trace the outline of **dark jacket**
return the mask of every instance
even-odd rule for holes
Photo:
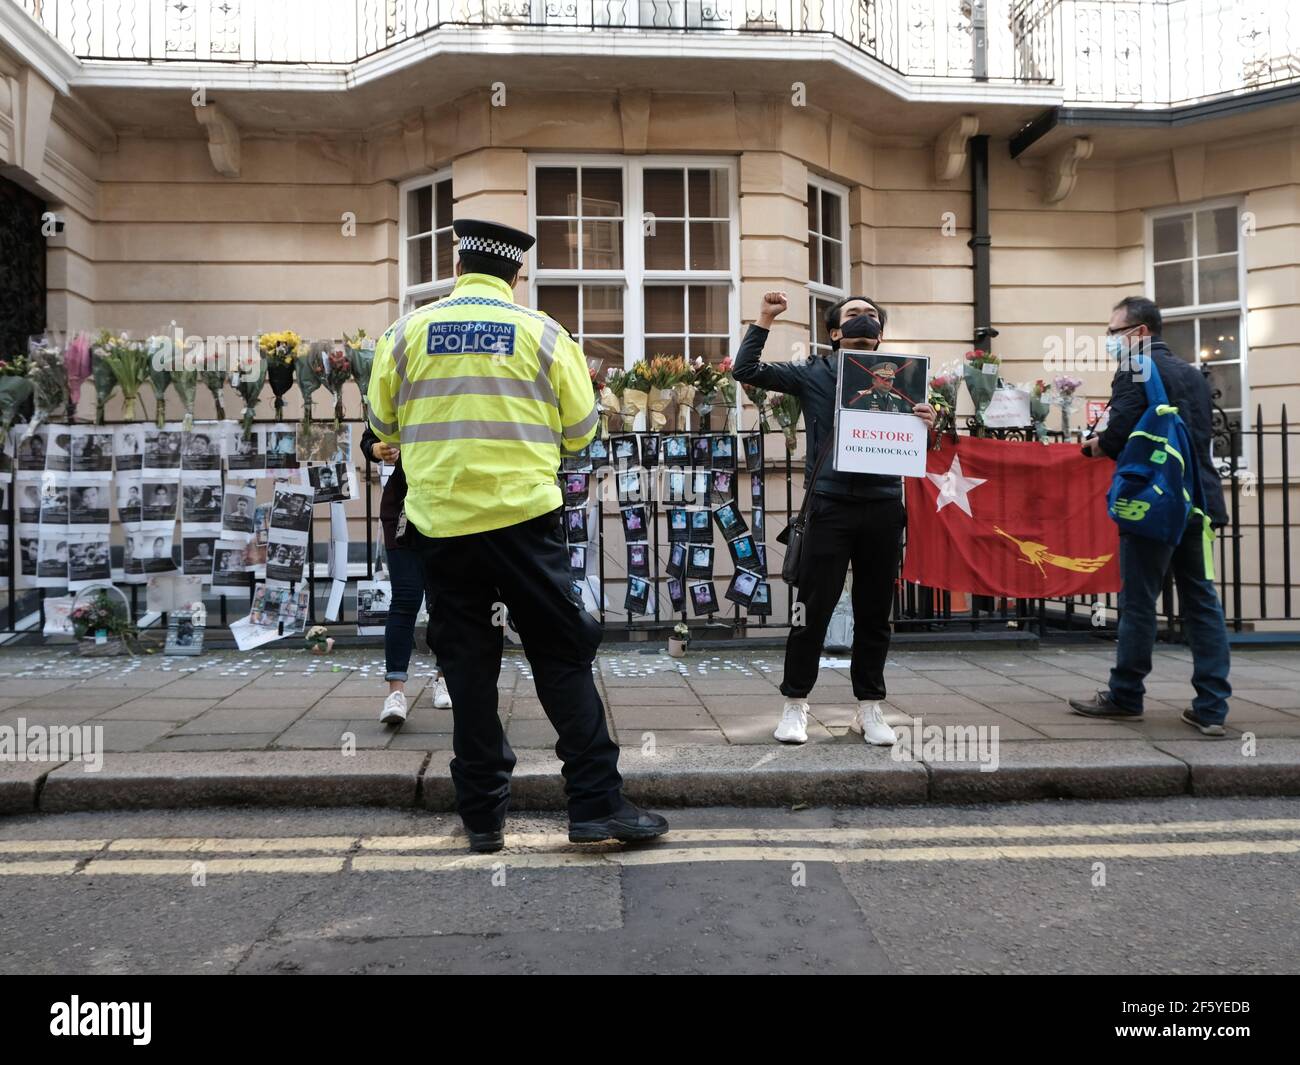
[[[407,490],[407,484],[399,456],[393,471],[384,487],[380,504],[380,518],[385,549],[391,549],[395,546],[396,526],[403,507],[404,500]],[[365,455],[373,461],[373,446],[381,441],[367,425],[363,433],[360,445]]]
[[[1149,346],[1170,403],[1177,406],[1191,437],[1199,475],[1206,499],[1206,511],[1215,526],[1227,525],[1228,519],[1220,478],[1211,456],[1212,432],[1212,413],[1210,388],[1202,372],[1190,363],[1174,355],[1163,341],[1157,338]],[[1143,381],[1134,379],[1135,371],[1122,364],[1113,377],[1107,428],[1100,436],[1100,447],[1112,460],[1118,457],[1148,405]]]
[[[775,362],[764,363],[759,360],[770,331],[752,324],[743,339],[733,364],[733,375],[737,382],[797,396],[801,401],[807,434],[806,471],[810,476],[821,450],[833,436],[837,393],[838,355],[815,357],[802,364]],[[834,471],[833,456],[827,456],[813,488],[814,494],[856,500],[902,500],[901,479],[897,477]]]

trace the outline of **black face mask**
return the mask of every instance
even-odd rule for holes
[[[882,333],[881,323],[873,317],[866,314],[859,314],[841,324],[842,335],[846,338],[857,338],[878,339]]]

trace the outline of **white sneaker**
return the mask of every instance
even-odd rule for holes
[[[807,741],[807,731],[808,703],[801,701],[787,701],[784,706],[781,720],[774,732],[774,738],[785,743],[802,744]]]
[[[386,699],[380,717],[381,723],[388,725],[400,725],[406,721],[408,713],[407,702],[403,691],[398,690],[390,693]]]
[[[859,703],[859,708],[850,727],[855,731],[861,733],[866,743],[881,746],[893,746],[896,740],[895,732],[884,720],[883,713],[879,702],[864,702]]]
[[[432,704],[435,708],[449,709],[453,706],[447,687],[445,679],[439,676],[434,679],[431,689]]]

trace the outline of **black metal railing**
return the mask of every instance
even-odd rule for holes
[[[599,619],[609,638],[628,638],[643,630],[660,631],[680,620],[734,638],[790,625],[793,609],[780,578],[783,549],[774,539],[803,501],[803,446],[788,451],[782,433],[753,428],[734,434],[735,471],[730,495],[762,549],[770,588],[771,615],[747,610],[718,596],[719,610],[696,617],[688,599],[685,611],[666,610],[667,511],[673,505],[692,507],[693,500],[666,500],[662,487],[669,466],[661,457],[657,474],[639,464],[620,467],[646,469],[646,483],[655,485],[639,503],[646,505],[652,606],[647,614],[631,615],[622,607],[627,575],[621,557],[626,543],[617,530],[619,509],[629,501],[618,496],[616,464],[595,480],[594,504],[597,514],[587,572]],[[1219,415],[1215,451],[1225,458],[1224,492],[1230,522],[1217,536],[1216,576],[1228,624],[1236,633],[1280,627],[1294,632],[1296,619],[1293,583],[1290,459],[1292,435],[1285,406],[1275,427],[1266,426],[1259,406],[1250,429]],[[965,596],[902,581],[896,584],[894,624],[902,632],[961,632],[1021,630],[1043,637],[1113,627],[1118,615],[1116,596],[1028,599]],[[15,478],[0,522],[7,526],[10,564],[0,586],[9,593],[0,617],[0,633],[39,635],[44,623],[43,603],[50,589],[17,587],[20,566]],[[374,580],[381,550],[376,531],[378,481],[368,457],[362,457],[365,541],[351,546],[349,585],[335,631],[355,625],[355,579]],[[313,522],[308,541],[308,625],[319,624],[321,583],[327,595],[332,582],[325,573],[327,544],[317,544]],[[222,626],[248,611],[241,597],[208,594],[204,601]],[[1172,634],[1180,630],[1177,590],[1170,581],[1160,604],[1165,628]],[[138,583],[127,586],[133,620],[147,617]],[[637,441],[638,456],[644,436],[685,435],[690,442],[719,432],[650,433],[623,433]],[[748,468],[743,440],[755,436],[760,451],[756,470]],[[1030,439],[1028,430],[982,431],[1006,439]],[[712,580],[719,591],[732,570],[724,565]],[[255,579],[250,572],[247,604],[251,604]],[[756,505],[764,516],[760,527],[753,520]],[[165,614],[153,623],[165,630]],[[712,523],[709,543],[718,546]],[[114,547],[114,558],[120,563],[122,548]]]

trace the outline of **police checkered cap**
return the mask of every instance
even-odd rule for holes
[[[459,251],[491,256],[516,265],[521,265],[525,254],[535,244],[535,237],[522,231],[493,222],[469,219],[461,219],[453,222],[453,229],[459,239]]]

